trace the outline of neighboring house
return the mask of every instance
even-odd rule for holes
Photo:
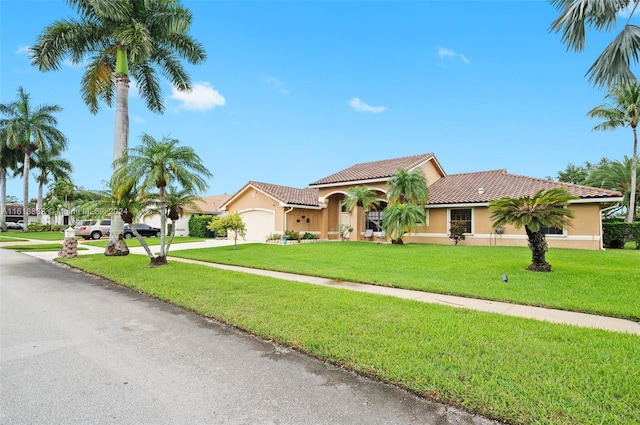
[[[6,222],[14,222],[23,221],[23,207],[21,204],[13,203],[6,203],[5,206],[5,218]],[[29,216],[29,223],[37,222],[37,212],[35,204],[32,204],[27,206],[27,212]]]
[[[216,216],[224,214],[224,211],[220,210],[220,208],[226,201],[230,199],[231,195],[217,195],[213,196],[202,196],[200,201],[196,202],[198,208],[186,208],[182,217],[176,221],[176,236],[189,236],[189,228],[188,224],[191,216],[208,215]],[[143,222],[155,227],[160,227],[160,217],[156,213],[155,215],[144,217]],[[171,223],[171,220],[167,219],[167,223]]]
[[[487,203],[505,196],[516,197],[535,194],[538,190],[562,187],[578,197],[568,206],[576,213],[571,226],[563,229],[547,229],[547,241],[551,247],[602,249],[602,212],[623,200],[620,192],[510,174],[503,170],[446,175],[433,153],[357,164],[311,183],[308,188],[300,189],[250,181],[222,205],[222,210],[239,212],[247,227],[247,240],[264,241],[269,234],[290,230],[317,234],[321,238],[340,239],[340,225],[353,228],[350,240],[371,240],[382,234],[377,231],[386,207],[387,180],[399,169],[411,170],[420,167],[426,176],[430,194],[427,210],[427,225],[403,237],[404,242],[421,242],[447,244],[453,243],[449,236],[450,220],[463,220],[467,222],[466,245],[528,246],[524,229],[516,229],[511,226],[493,229]],[[360,207],[349,212],[344,209],[344,197],[351,186],[367,186],[379,192],[380,207],[364,216]]]

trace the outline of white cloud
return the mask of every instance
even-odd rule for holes
[[[171,98],[181,101],[180,108],[190,110],[203,110],[201,111],[212,109],[217,106],[224,106],[226,102],[225,98],[207,82],[201,83],[194,83],[191,91],[187,92],[179,91],[176,87],[172,87],[172,91]]]
[[[17,51],[16,49],[15,54],[29,54],[31,51],[31,46],[18,46]]]
[[[441,59],[449,59],[447,58],[457,59],[461,61],[466,64],[470,64],[470,61],[464,54],[455,52],[454,50],[447,48],[442,47],[438,47],[437,50],[437,56]]]
[[[364,112],[379,113],[384,112],[387,108],[383,106],[371,106],[361,101],[361,99],[355,97],[347,101],[353,109],[360,112]]]
[[[270,76],[263,79],[263,80],[266,84],[274,87],[282,94],[286,95],[290,94],[290,90],[288,89],[284,83],[275,77]]]

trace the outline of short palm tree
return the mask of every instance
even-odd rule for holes
[[[19,87],[17,100],[4,104],[0,104],[0,112],[5,118],[0,119],[0,127],[3,138],[2,143],[6,143],[9,147],[20,150],[23,155],[23,197],[24,201],[23,216],[24,224],[28,223],[29,178],[31,155],[37,150],[48,149],[60,151],[65,149],[67,140],[63,133],[56,128],[57,120],[54,115],[63,109],[57,105],[47,105],[33,106],[29,94],[25,92],[23,88]]]
[[[166,252],[168,253],[174,237],[175,236],[176,222],[179,219],[183,217],[186,208],[189,208],[195,212],[202,211],[198,202],[202,200],[200,196],[195,195],[184,189],[179,189],[174,186],[169,186],[165,192],[166,206],[166,211],[161,211],[157,208],[151,208],[146,215],[159,215],[164,212],[171,221],[171,230],[167,244]],[[158,199],[158,195],[151,195],[149,199]]]
[[[386,182],[391,186],[387,194],[389,204],[399,203],[411,203],[424,207],[428,201],[429,193],[426,178],[421,168],[417,168],[410,171],[403,169],[398,169],[396,173]]]
[[[387,207],[382,222],[382,227],[386,234],[391,237],[392,243],[399,244],[403,244],[402,238],[405,233],[415,231],[418,225],[426,225],[426,210],[422,207],[418,205],[406,203],[395,203]]]
[[[574,215],[573,211],[567,208],[570,200],[577,198],[562,188],[556,188],[548,190],[540,190],[533,196],[525,196],[517,198],[506,197],[490,202],[489,207],[494,229],[511,223],[518,229],[524,226],[532,253],[532,264],[526,269],[534,271],[551,271],[551,266],[546,260],[547,243],[545,238],[544,227],[553,227],[562,228],[569,224]]]
[[[637,127],[640,120],[640,84],[636,83],[631,83],[623,85],[612,87],[609,91],[605,98],[610,101],[593,109],[589,113],[590,118],[602,118],[604,121],[595,127],[594,130],[613,130],[622,127],[631,127],[633,134],[633,142],[629,197],[629,202],[625,219],[626,222],[632,222],[635,214],[637,185],[638,144]]]
[[[159,80],[157,74],[159,70],[174,87],[181,91],[191,90],[191,82],[188,74],[179,59],[184,59],[192,65],[204,62],[206,55],[203,46],[188,34],[192,20],[192,13],[175,0],[66,0],[78,12],[79,18],[71,17],[56,21],[44,29],[31,49],[33,63],[42,71],[58,70],[65,59],[70,59],[72,63],[85,66],[85,72],[81,82],[83,99],[93,114],[99,111],[99,99],[111,106],[115,97],[116,105],[113,164],[122,164],[118,159],[127,153],[129,134],[128,93],[131,74],[137,84],[137,90],[151,111],[161,113],[165,108]],[[117,215],[113,215],[113,227],[121,231],[123,224]],[[110,241],[116,242],[115,235]]]
[[[354,186],[349,188],[344,199],[344,203],[345,209],[351,212],[354,208],[358,207],[362,208],[364,219],[366,224],[366,217],[368,212],[375,210],[379,207],[380,202],[377,198],[377,193],[374,189],[364,186]]]
[[[151,207],[153,201],[138,191],[135,179],[122,179],[116,183],[113,179],[108,184],[108,189],[95,194],[94,199],[79,206],[80,209],[91,213],[92,217],[102,218],[116,213],[120,216],[124,223],[129,224],[132,232],[146,252],[150,259],[154,258],[153,254],[146,241],[138,232],[133,225],[133,220],[145,214]],[[118,243],[113,243],[110,241],[107,249],[111,250],[110,254],[120,256],[128,255],[129,251],[123,238],[118,237]]]
[[[617,161],[612,161],[594,168],[587,177],[584,183],[589,186],[600,187],[606,189],[620,191],[623,195],[622,207],[624,207],[627,213],[631,210],[630,204],[631,192],[631,187],[633,164],[631,158],[624,156],[623,162]],[[636,214],[632,215],[632,221],[637,215],[637,211],[640,199],[640,195],[636,190],[635,203]],[[640,175],[636,174],[636,189],[640,181]]]
[[[175,182],[188,192],[194,193],[206,190],[207,184],[204,178],[212,175],[203,164],[200,158],[190,146],[179,146],[180,140],[166,137],[159,141],[146,133],[141,136],[141,144],[129,150],[128,154],[118,160],[120,167],[114,175],[116,185],[122,182],[136,181],[138,186],[143,193],[148,193],[157,189],[158,193],[157,203],[159,211],[167,211],[167,187]],[[161,224],[160,251],[157,257],[152,258],[151,265],[157,265],[166,264],[167,249],[166,244],[166,214],[160,214]]]
[[[640,27],[630,24],[639,4],[635,1],[605,0],[549,0],[559,10],[560,16],[551,24],[550,31],[562,33],[562,41],[568,49],[581,52],[586,44],[586,29],[590,27],[596,30],[609,31],[616,27],[621,16],[628,16],[621,31],[599,56],[587,72],[589,80],[599,87],[609,86],[637,81],[631,69],[631,61],[637,63],[640,52]]]

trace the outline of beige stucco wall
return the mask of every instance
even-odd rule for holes
[[[286,230],[297,231],[303,234],[307,232],[313,233],[319,236],[321,235],[322,225],[322,220],[323,212],[319,210],[300,208],[295,208],[286,214]]]
[[[251,188],[247,188],[227,205],[227,212],[241,212],[255,210],[265,210],[274,212],[275,224],[275,232],[282,232],[284,225],[284,209],[280,206],[278,201],[266,195],[262,192]]]
[[[570,206],[576,217],[572,220],[572,226],[567,227],[564,235],[548,235],[546,239],[550,248],[571,248],[597,250],[601,248],[600,233],[600,205],[593,204],[574,204]],[[488,208],[484,206],[473,207],[473,234],[467,235],[465,240],[458,243],[473,246],[485,245],[508,246],[528,246],[527,238],[524,228],[518,229],[511,225],[504,226],[504,232],[501,236],[495,233]],[[448,237],[449,208],[429,208],[429,226],[424,230],[420,230],[414,234],[409,234],[402,238],[407,243],[420,243],[453,244],[452,240]]]

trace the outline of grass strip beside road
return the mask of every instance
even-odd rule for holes
[[[204,240],[202,238],[188,237],[173,237],[172,245],[176,244],[192,242],[201,242]],[[83,244],[106,248],[108,244],[108,239],[104,238],[102,240],[94,241],[82,241]],[[154,237],[144,238],[148,246],[156,246],[160,244],[160,238]],[[129,248],[141,246],[140,242],[135,238],[130,239],[126,239],[125,242]]]
[[[361,242],[328,242],[295,245],[241,244],[234,250],[232,246],[176,251],[169,255],[204,261],[297,273],[347,281],[360,282],[440,293],[597,314],[640,321],[640,251],[632,250],[591,251],[570,249],[550,249],[546,256],[554,269],[550,274],[524,270],[532,262],[529,248],[409,244],[404,246]],[[502,274],[508,275],[508,284],[502,281]]]
[[[163,267],[147,268],[148,258],[143,256],[111,257],[89,255],[61,261],[166,301],[362,373],[401,386],[431,399],[446,402],[486,416],[517,424],[640,424],[640,362],[632,360],[640,357],[640,340],[637,336],[561,325],[393,298],[311,285],[175,262]]]
[[[16,245],[4,246],[1,248],[14,250],[20,252],[40,252],[55,251],[59,251],[63,244],[22,244],[20,245]],[[86,248],[78,247],[77,248],[78,251],[87,250]]]

